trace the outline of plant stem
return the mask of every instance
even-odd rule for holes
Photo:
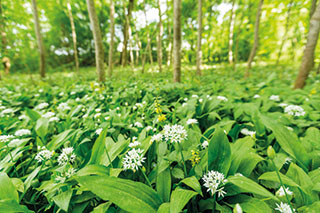
[[[274,168],[274,171],[275,169],[277,175],[280,182],[280,184],[283,189],[288,203],[290,207],[292,212],[294,212],[294,210],[289,199],[288,195],[286,191],[286,189],[283,183],[278,170],[276,167],[274,162],[273,159],[270,159]]]
[[[213,199],[214,201],[213,206],[212,213],[214,213],[216,208],[216,193],[215,193]]]
[[[183,163],[184,169],[185,179],[187,176],[187,171],[184,158],[182,151],[182,147],[181,147],[180,143],[178,143],[180,150],[181,156]]]
[[[147,176],[141,167],[140,169],[148,184],[152,189],[152,187],[151,182],[149,180]]]
[[[7,143],[6,145],[7,149],[10,157],[13,164],[14,171],[17,177],[19,177],[18,173],[17,172],[16,168],[14,164],[15,164],[14,161],[14,160],[9,147]]]

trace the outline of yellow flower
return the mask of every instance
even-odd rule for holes
[[[0,129],[0,134],[1,136],[2,132]]]
[[[158,121],[161,122],[166,120],[166,118],[164,114],[162,114],[158,116]]]
[[[198,151],[191,150],[192,156],[191,160],[192,164],[193,167],[194,165],[199,163],[201,159]]]
[[[316,94],[317,92],[316,88],[313,88],[310,92],[310,96]]]
[[[157,107],[155,111],[156,111],[157,114],[161,114],[162,113],[162,109]]]

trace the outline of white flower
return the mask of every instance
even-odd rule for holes
[[[78,96],[75,100],[76,102],[80,102],[81,100]]]
[[[289,105],[285,103],[280,103],[279,106],[283,108],[287,107]]]
[[[208,146],[209,145],[208,141],[205,140],[201,145],[203,149],[206,149]]]
[[[103,130],[104,129],[100,128],[98,129],[94,132],[98,135],[100,135]]]
[[[57,117],[51,117],[49,120],[49,122],[58,122],[60,119]]]
[[[197,119],[188,119],[186,123],[187,125],[196,124],[198,123]]]
[[[256,133],[255,131],[249,131],[249,130],[245,128],[241,130],[241,133],[244,135],[253,137]]]
[[[151,126],[147,126],[146,129],[146,131],[149,131],[153,129],[153,127]]]
[[[286,192],[287,195],[292,195],[293,193],[294,192],[290,191],[288,187],[286,188],[285,188],[281,186],[280,188],[276,193],[277,196],[280,197],[284,197]]]
[[[157,134],[152,136],[151,139],[151,143],[155,141],[158,142],[162,140],[163,136],[161,133],[159,133]]]
[[[274,209],[277,210],[282,213],[293,213],[289,205],[286,203],[281,202],[279,206],[279,204],[275,204],[277,205],[277,208]],[[292,210],[295,211],[295,209]]]
[[[288,157],[286,158],[285,159],[284,165],[285,164],[290,164],[292,162],[292,158]]]
[[[300,116],[304,116],[305,114],[305,112],[303,108],[297,105],[287,105],[289,106],[285,107],[284,112],[290,115],[297,116],[297,117]]]
[[[12,135],[0,135],[0,142],[3,143],[7,142],[13,139],[15,137]]]
[[[214,170],[210,171],[206,174],[203,176],[204,186],[208,189],[206,190],[211,192],[211,195],[214,195],[217,191],[218,193],[218,197],[225,197],[223,196],[227,193],[223,191],[223,187],[222,187],[227,181],[224,176],[225,175],[217,171],[212,171]]]
[[[40,152],[38,152],[35,158],[40,164],[43,160],[44,161],[51,159],[51,158],[53,155],[53,151],[50,151],[48,150],[44,147],[42,147]]]
[[[73,147],[66,147],[68,148],[64,148],[63,147],[62,152],[59,156],[57,162],[58,160],[59,165],[64,165],[68,163],[69,162],[73,163],[75,161],[76,157],[77,156],[73,153],[74,149]]]
[[[261,98],[260,97],[260,95],[256,94],[252,97],[255,99]]]
[[[241,206],[240,206],[238,202],[235,206],[235,208],[233,210],[234,213],[243,213]]]
[[[55,179],[55,181],[62,183],[64,183],[66,181],[66,177],[61,176],[57,176]]]
[[[134,126],[138,127],[139,128],[143,128],[143,125],[139,122],[135,122]]]
[[[49,104],[45,102],[43,103],[42,103],[36,106],[35,109],[41,110],[48,107],[49,105]]]
[[[129,145],[130,148],[134,148],[142,144],[138,141],[133,141],[135,142],[131,142]]]
[[[25,115],[21,115],[17,118],[20,120],[23,120],[29,118]]]
[[[188,100],[188,98],[184,98],[184,101],[187,102]]]
[[[275,101],[280,101],[280,96],[276,95],[271,95],[269,98],[270,100]]]
[[[66,111],[71,109],[68,105],[67,103],[60,103],[58,107],[58,110],[62,111]]]
[[[183,103],[182,106],[183,107],[187,105],[187,103]]]
[[[70,168],[65,172],[65,176],[68,178],[70,178],[75,174],[76,170],[77,169],[71,168]]]
[[[166,142],[176,143],[180,143],[184,141],[187,137],[187,133],[183,126],[175,124],[176,125],[165,125],[164,128],[164,138]]]
[[[96,108],[98,109],[94,109],[96,110],[94,111],[98,113],[102,111],[101,110],[100,108]]]
[[[75,95],[76,93],[77,92],[73,91],[69,94],[71,95]]]
[[[197,95],[192,95],[192,98],[199,98],[199,96]]]
[[[14,113],[14,110],[10,108],[6,109],[5,109],[0,113],[5,114],[9,114]]]
[[[111,118],[108,116],[107,116],[103,119],[108,120]]]
[[[221,101],[225,101],[224,102],[228,101],[228,99],[226,97],[222,96],[217,96],[217,99]]]
[[[137,149],[133,148],[133,149],[129,151],[126,155],[123,160],[123,164],[124,170],[126,170],[130,169],[134,171],[134,172],[139,169],[137,168],[140,166],[142,166],[142,164],[146,158],[144,157],[143,156],[143,151],[145,150]]]
[[[15,132],[15,136],[20,136],[21,137],[22,136],[31,135],[31,131],[28,129],[20,129],[22,130],[18,130]]]
[[[46,118],[50,118],[56,115],[55,114],[54,112],[48,112],[42,115],[42,117]]]
[[[202,97],[201,99],[200,97],[199,102],[202,103],[203,101]]]
[[[63,96],[64,94],[65,93],[61,92],[60,91],[59,96]]]
[[[101,116],[101,113],[96,113],[94,116],[94,118],[97,118]]]
[[[293,128],[288,126],[286,127],[289,131],[293,131]]]

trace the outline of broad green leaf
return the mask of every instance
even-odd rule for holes
[[[76,174],[78,176],[97,175],[109,175],[110,171],[108,170],[110,169],[102,165],[88,165],[78,171]]]
[[[35,128],[35,130],[38,136],[42,139],[44,139],[48,132],[49,120],[46,118],[39,118],[37,121]]]
[[[19,198],[18,193],[15,187],[10,179],[6,173],[2,172],[0,172],[0,200],[15,200],[13,201],[19,202]]]
[[[181,188],[176,188],[172,193],[170,203],[170,212],[181,212],[185,205],[188,203],[191,198],[198,194],[199,193],[190,190],[180,189]]]
[[[159,208],[157,212],[160,213],[170,213],[170,203],[163,203]]]
[[[69,138],[71,134],[70,133],[75,130],[71,129],[68,129],[70,130],[67,130],[63,132],[58,135],[53,137],[53,139],[45,146],[50,150],[55,150],[57,149],[65,143]]]
[[[272,181],[279,183],[280,183],[279,179],[276,173],[277,172],[267,172],[263,174],[257,179],[261,180],[265,180]],[[301,187],[291,179],[285,175],[281,173],[280,172],[280,176],[283,183],[284,184],[288,186]]]
[[[122,179],[114,177],[102,176],[84,176],[76,178],[81,185],[95,194],[99,197],[104,200],[108,200],[117,205],[121,208],[126,211],[135,212],[156,212],[162,202],[158,194],[151,188],[139,182],[135,182],[131,180]]]
[[[256,198],[252,198],[247,201],[239,204],[244,212],[248,212],[263,213],[272,213],[272,209],[263,201]]]
[[[104,129],[100,134],[99,136],[96,140],[91,151],[91,157],[89,163],[90,164],[101,164],[102,157],[106,150],[105,145],[105,140],[107,132],[108,129]]]
[[[20,212],[27,213],[32,212],[34,211],[30,211],[26,206],[20,205],[19,205],[17,201],[13,200],[0,200],[0,212],[7,213],[15,213]]]
[[[34,170],[33,171],[31,174],[30,173],[24,183],[24,191],[26,192],[29,188],[30,187],[33,180],[38,174],[41,168],[41,166],[38,167]]]
[[[231,150],[229,142],[227,137],[221,128],[217,128],[214,133],[211,140],[210,139],[208,150],[208,168],[209,172],[211,170],[218,171],[226,175],[227,175],[231,162]]]
[[[263,187],[257,183],[250,179],[246,177],[242,176],[232,176],[228,178],[228,182],[231,183],[239,188],[241,193],[251,193],[255,194],[268,198],[270,198],[276,201],[278,201],[280,200]]]
[[[55,203],[63,210],[67,212],[68,212],[68,209],[70,201],[72,196],[73,190],[67,190],[67,191],[60,193],[52,198]]]
[[[168,167],[167,169],[158,174],[156,180],[156,189],[159,195],[162,199],[165,202],[169,202],[171,191],[171,175],[170,170]]]
[[[193,189],[197,192],[202,196],[203,196],[200,183],[199,182],[195,176],[190,177],[186,178],[181,181],[180,182],[185,184]]]
[[[33,110],[26,107],[25,110],[26,113],[29,118],[33,121],[34,121],[38,120],[41,116],[39,113]]]
[[[102,204],[101,204],[93,209],[92,213],[105,213],[107,212],[109,208],[112,203],[111,202],[107,202]]]

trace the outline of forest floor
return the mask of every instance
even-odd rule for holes
[[[6,76],[0,83],[0,155],[0,189],[11,193],[0,193],[1,208],[13,208],[17,211],[57,210],[87,212],[94,210],[105,212],[119,209],[152,212],[161,208],[163,212],[179,212],[186,208],[194,212],[201,212],[215,208],[229,213],[238,203],[244,212],[271,212],[281,203],[291,203],[292,207],[301,211],[311,212],[319,207],[319,197],[315,192],[319,192],[320,168],[319,154],[320,150],[320,76],[312,72],[304,90],[291,90],[297,71],[297,67],[279,66],[259,66],[252,69],[250,78],[243,79],[244,67],[239,67],[235,72],[230,66],[206,66],[201,77],[195,76],[195,67],[183,66],[182,84],[172,84],[172,72],[157,73],[155,68],[141,76],[139,69],[133,71],[129,68],[116,69],[112,78],[103,85],[96,83],[95,68],[84,68],[78,73],[68,71],[51,73],[41,82],[39,75],[17,74]],[[223,174],[216,187],[218,195],[207,190],[210,170]],[[285,197],[281,191],[281,186],[288,187],[290,197]],[[282,174],[278,180],[277,172]]]

